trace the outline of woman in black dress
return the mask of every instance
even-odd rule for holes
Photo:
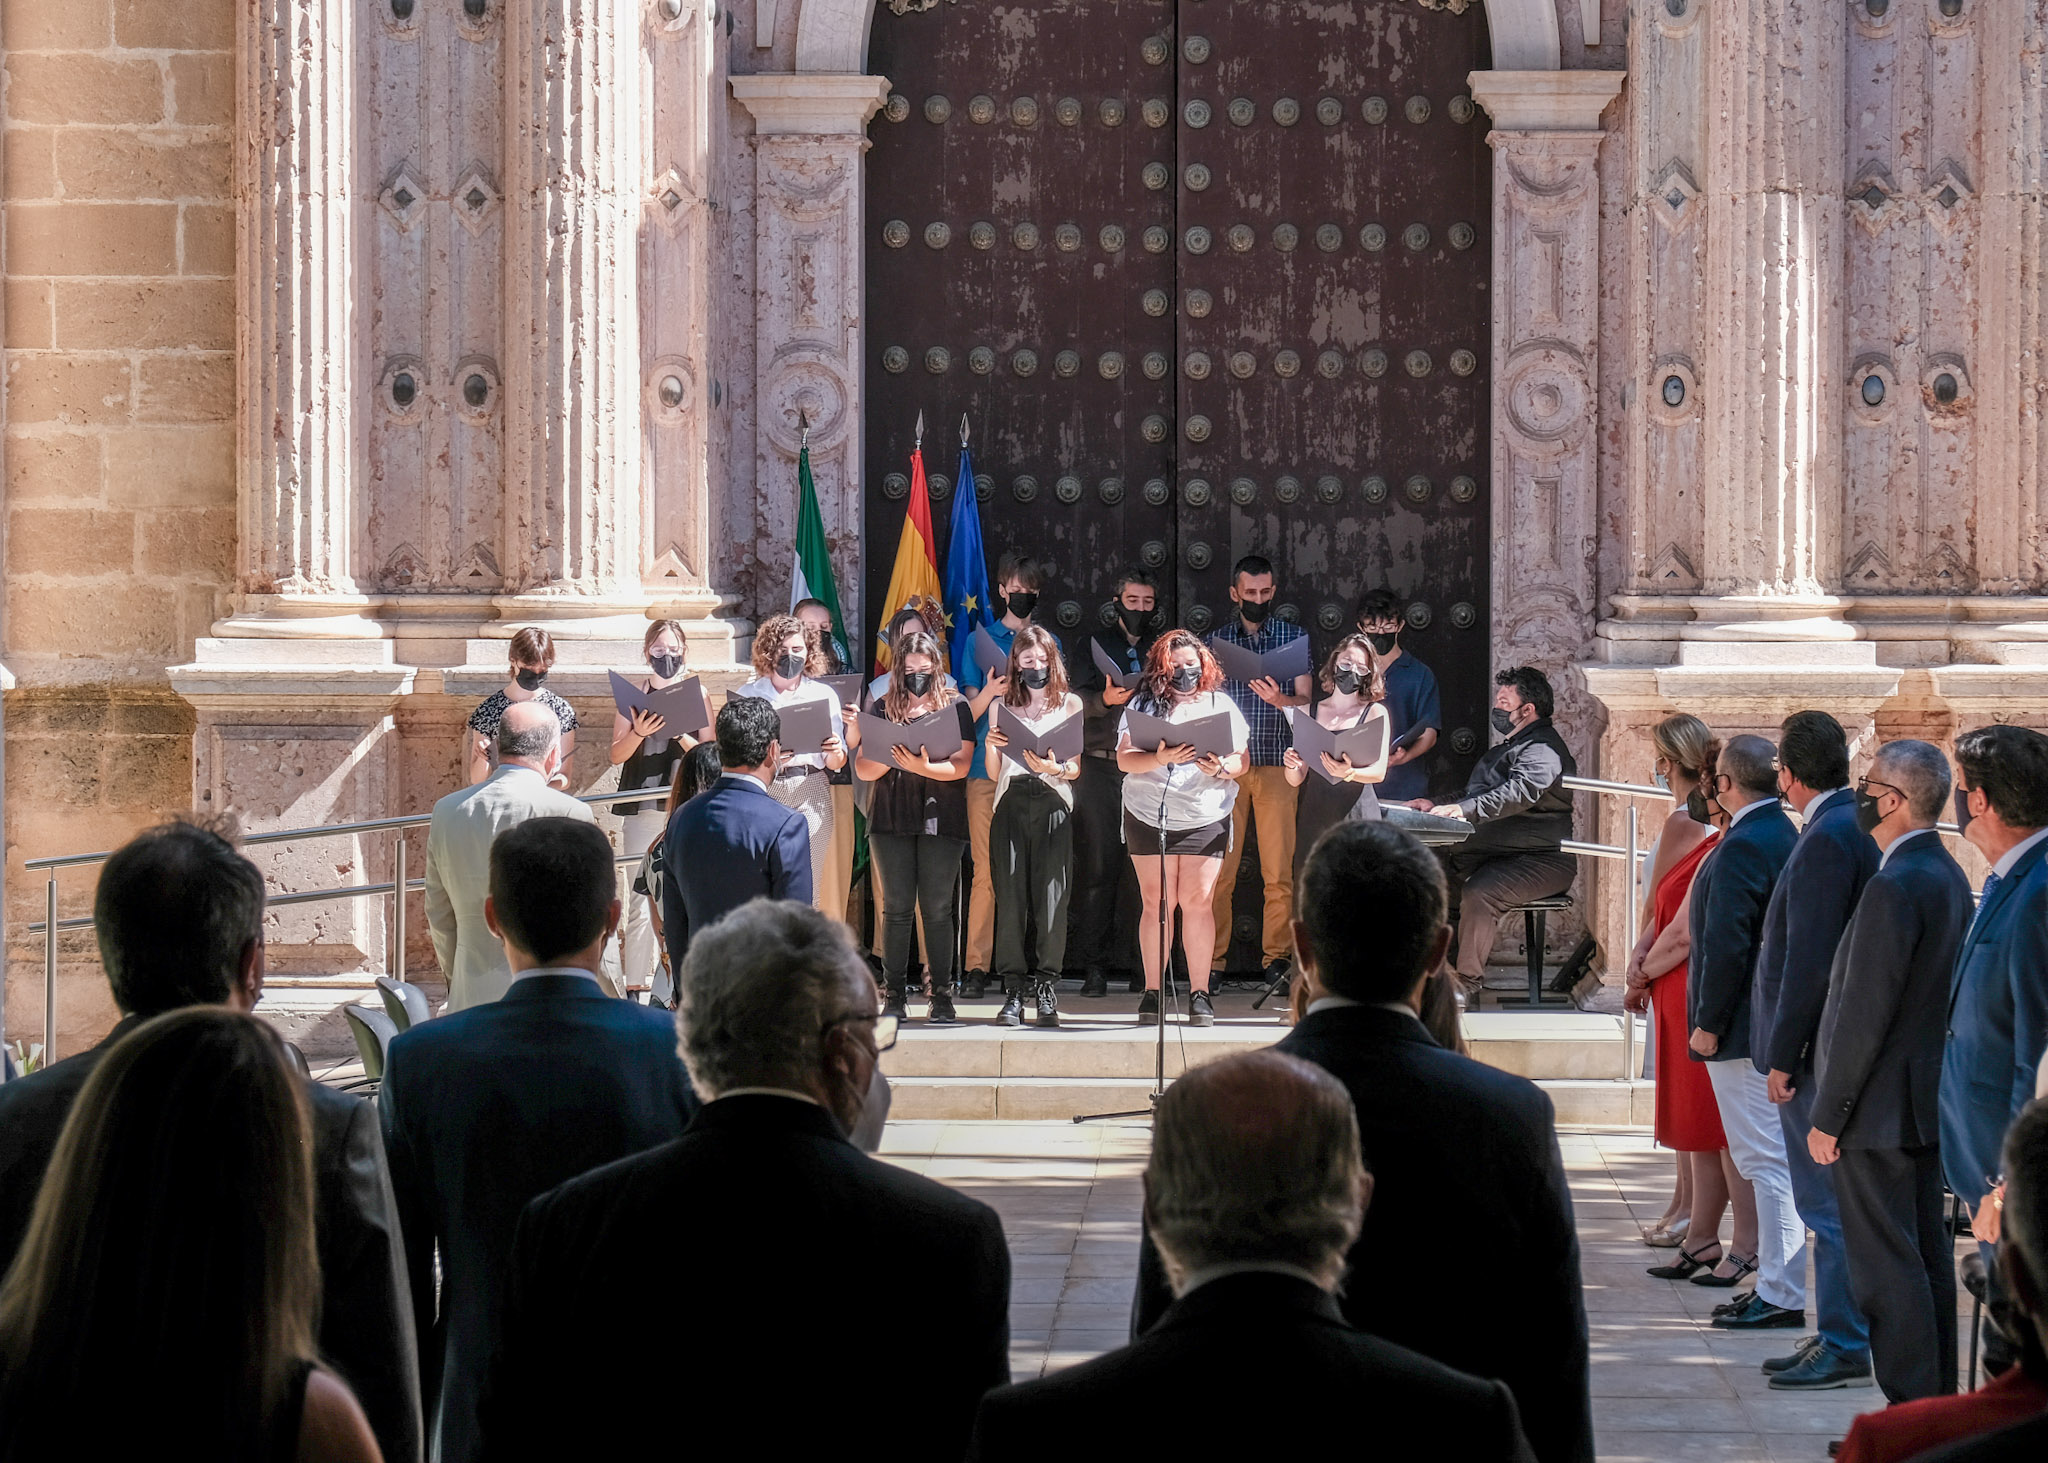
[[[1301,790],[1298,798],[1294,874],[1298,885],[1305,862],[1317,838],[1335,824],[1348,820],[1378,820],[1379,808],[1373,785],[1384,779],[1391,747],[1383,730],[1380,757],[1370,766],[1354,766],[1348,758],[1319,754],[1319,766],[1313,769],[1292,746],[1283,753],[1286,780]],[[1310,711],[1317,723],[1332,731],[1349,731],[1377,721],[1388,727],[1384,677],[1368,639],[1355,633],[1340,642],[1325,663],[1318,679],[1318,696]]]

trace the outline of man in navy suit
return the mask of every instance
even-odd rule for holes
[[[1802,814],[1803,825],[1769,902],[1756,970],[1751,1017],[1751,1057],[1780,1119],[1797,1217],[1813,1233],[1817,1340],[1765,1365],[1774,1390],[1815,1390],[1870,1384],[1869,1325],[1853,1294],[1842,1240],[1842,1223],[1831,1176],[1808,1152],[1807,1136],[1813,1126],[1814,1048],[1837,946],[1878,860],[1878,847],[1857,824],[1857,800],[1848,788],[1849,744],[1840,723],[1822,711],[1800,711],[1783,722],[1778,753],[1780,795]]]
[[[1712,1324],[1739,1331],[1804,1325],[1805,1231],[1794,1208],[1783,1129],[1768,1096],[1766,1077],[1752,1062],[1752,1009],[1756,967],[1771,896],[1795,843],[1796,832],[1778,800],[1776,750],[1761,736],[1738,735],[1720,753],[1711,799],[1731,819],[1718,848],[1701,866],[1691,893],[1690,1049],[1695,1060],[1705,1060],[1737,1172],[1754,1187],[1758,1214],[1758,1254],[1734,1259],[1758,1272],[1756,1289]]]
[[[476,1402],[486,1364],[498,1339],[503,1285],[518,1215],[532,1197],[586,1171],[679,1137],[697,1108],[666,1012],[605,996],[594,975],[620,918],[612,845],[593,824],[543,816],[501,832],[492,844],[485,919],[503,944],[514,980],[503,998],[416,1026],[392,1042],[380,1103],[408,1259],[430,1407],[438,1381],[439,1460],[466,1463],[476,1456]],[[439,1246],[438,1304],[434,1261]]]
[[[779,716],[773,704],[754,696],[732,696],[716,715],[715,733],[723,774],[712,789],[676,810],[665,836],[663,920],[672,970],[680,970],[688,933],[705,929],[731,911],[758,897],[813,902],[809,827],[800,813],[777,802],[767,789],[783,756],[778,742]]]

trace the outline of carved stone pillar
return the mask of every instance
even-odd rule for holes
[[[499,607],[504,619],[639,615],[642,388],[636,292],[638,235],[643,190],[639,10],[610,0],[508,0],[505,57],[506,115],[506,512],[505,573],[517,592]]]
[[[869,147],[864,127],[888,96],[888,80],[866,75],[810,74],[733,77],[732,92],[756,120],[756,519],[754,534],[758,585],[787,584],[797,534],[796,466],[799,410],[809,419],[811,462],[848,625],[860,625],[862,494],[863,193],[861,156]]]
[[[241,289],[237,347],[240,402],[237,476],[240,516],[238,585],[244,613],[317,617],[349,614],[356,589],[350,564],[354,486],[360,454],[356,414],[359,380],[355,335],[355,5],[348,0],[242,0],[239,27],[240,134],[237,179]]]

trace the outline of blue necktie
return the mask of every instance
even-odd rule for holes
[[[1994,872],[1988,875],[1982,887],[1978,905],[1965,941],[1974,936],[1977,924],[1991,900],[1991,896],[2001,881],[2001,876]]]

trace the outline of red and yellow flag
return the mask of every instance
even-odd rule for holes
[[[911,460],[911,481],[905,520],[889,585],[879,616],[876,646],[876,674],[890,667],[890,653],[886,638],[888,620],[914,598],[925,597],[941,603],[942,587],[936,560],[936,546],[921,448],[915,448]]]

